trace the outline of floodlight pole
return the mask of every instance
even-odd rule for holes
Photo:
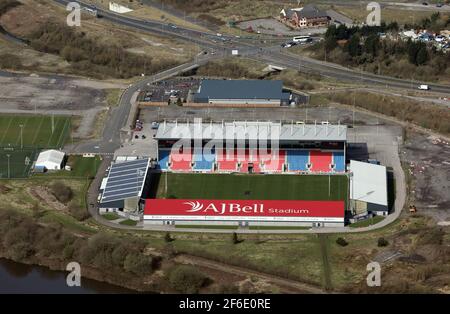
[[[21,149],[23,149],[23,129],[24,125],[22,124],[20,124],[19,127],[20,127],[20,131],[21,145]]]
[[[7,164],[8,168],[8,179],[10,179],[10,154],[8,154],[6,155],[8,160]]]

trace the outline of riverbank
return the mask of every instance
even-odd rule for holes
[[[81,271],[82,279],[81,277],[82,286],[83,288],[83,281],[86,279],[91,282],[96,282],[110,287],[112,289],[107,289],[106,293],[157,293],[147,289],[138,284],[130,284],[129,282],[125,282],[110,280],[105,273],[89,267],[82,267]],[[17,261],[10,258],[12,257],[2,254],[5,252],[0,252],[0,260],[3,259],[12,263],[21,264],[33,268],[37,267],[40,268],[45,268],[48,272],[52,272],[56,274],[64,274],[64,278],[68,273],[66,270],[66,264],[61,262],[49,260],[28,259]]]
[[[145,253],[146,244],[138,240],[124,237],[118,238],[108,234],[102,233],[91,235],[70,231],[55,222],[45,222],[41,219],[33,217],[11,210],[0,210],[0,258],[5,258],[22,264],[43,266],[55,271],[65,271],[67,263],[75,261],[81,264],[82,277],[126,288],[138,292],[154,293],[160,290],[157,285],[153,285],[152,277],[159,260]]]
[[[136,291],[98,281],[93,280],[83,277],[81,279],[81,287],[71,287],[67,286],[66,281],[67,272],[51,270],[47,267],[18,263],[8,259],[0,258],[0,294],[22,294],[26,293],[39,294],[111,294],[134,293]]]

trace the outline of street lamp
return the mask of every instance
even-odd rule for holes
[[[7,164],[8,168],[8,180],[10,177],[10,154],[5,155],[7,156],[8,162]]]
[[[21,149],[23,149],[23,129],[24,125],[22,124],[20,124],[19,127],[20,127],[20,131],[21,145]]]

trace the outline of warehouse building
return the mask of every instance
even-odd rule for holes
[[[283,91],[283,85],[281,80],[202,80],[198,89],[193,98],[193,103],[189,103],[190,106],[201,105],[228,106],[243,106],[277,107],[284,104],[287,105],[292,97],[290,91]]]
[[[350,179],[350,198],[353,210],[355,215],[362,215],[369,214],[387,216],[389,212],[388,203],[387,178],[386,166],[351,160],[349,165]]]

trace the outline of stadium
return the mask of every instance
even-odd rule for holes
[[[345,125],[291,123],[243,121],[202,123],[198,121],[193,123],[165,122],[159,124],[155,137],[158,149],[156,160],[151,162],[147,178],[140,192],[144,224],[157,225],[231,225],[244,227],[261,226],[281,226],[334,227],[344,226],[349,194],[349,180],[346,171],[346,153],[347,129]]]

